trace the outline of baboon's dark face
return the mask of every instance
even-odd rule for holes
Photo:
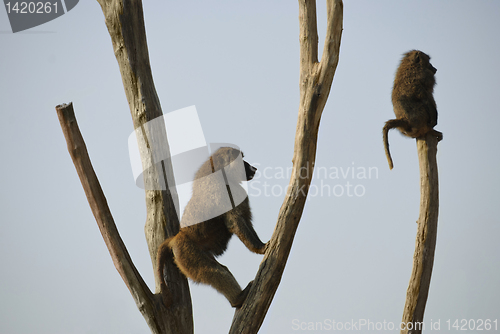
[[[252,166],[248,163],[245,160],[244,162],[245,170],[247,181],[248,181],[252,180],[254,176],[257,169],[256,167]]]
[[[429,57],[426,55],[425,54],[426,58],[424,60],[426,64],[427,69],[431,71],[433,73],[431,74],[435,74],[437,71],[437,70],[430,62],[430,57]]]
[[[429,63],[429,66],[431,70],[433,73],[434,75],[437,71],[437,69],[436,68],[432,66],[433,65]]]
[[[416,51],[416,62],[422,62],[422,65],[421,65],[425,70],[429,70],[434,75],[437,71],[437,70],[430,62],[430,56],[420,51]]]

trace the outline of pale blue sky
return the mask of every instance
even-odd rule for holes
[[[381,131],[384,121],[394,117],[390,97],[393,77],[402,53],[415,48],[430,54],[437,70],[435,96],[440,117],[436,129],[443,132],[444,140],[439,144],[440,212],[435,264],[425,318],[427,324],[441,320],[441,333],[452,333],[445,328],[447,319],[495,319],[500,317],[499,216],[500,158],[498,144],[500,69],[500,1],[345,1],[340,60],[320,126],[316,164],[330,174],[316,174],[280,287],[260,333],[299,333],[294,323],[331,321],[344,322],[364,320],[400,323],[411,268],[419,203],[419,175],[415,141],[391,131],[390,139],[395,168],[389,171],[383,149]],[[5,10],[0,9],[0,96],[2,101],[0,223],[0,332],[9,334],[34,333],[149,333],[148,328],[114,266],[94,220],[67,150],[54,106],[72,101],[91,158],[120,232],[135,263],[148,284],[153,287],[152,269],[143,230],[145,219],[144,191],[134,186],[126,142],[133,128],[117,64],[100,7],[96,1],[81,1],[72,11],[53,21],[22,33],[11,34]],[[154,79],[164,113],[195,104],[207,142],[236,143],[261,173],[249,184],[256,231],[266,242],[272,234],[288,180],[284,172],[291,165],[299,96],[298,2],[294,1],[147,1],[144,8],[149,50]],[[196,333],[218,334],[227,332],[234,312],[224,297],[210,287],[191,285]],[[235,238],[221,260],[243,286],[254,277],[262,256],[251,253]],[[319,40],[325,36],[324,3],[318,2]],[[363,179],[357,172],[371,168],[379,172]],[[354,166],[357,174],[341,174]]]

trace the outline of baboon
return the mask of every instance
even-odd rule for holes
[[[223,254],[232,235],[236,234],[249,250],[258,254],[264,254],[267,246],[259,238],[252,225],[252,217],[247,194],[240,183],[252,179],[257,169],[242,159],[243,155],[239,150],[229,147],[222,147],[215,152],[199,169],[196,173],[192,189],[192,196],[185,209],[181,221],[181,229],[175,236],[165,240],[159,247],[157,257],[159,274],[164,285],[163,268],[167,255],[173,254],[174,261],[182,273],[187,277],[198,283],[209,284],[225,296],[233,307],[239,308],[245,300],[252,283],[251,281],[243,291],[240,286],[227,267],[220,264],[215,258]]]
[[[436,82],[434,76],[437,70],[431,65],[429,56],[423,52],[418,50],[413,50],[404,54],[395,76],[394,84],[392,94],[392,99],[393,107],[396,118],[386,122],[383,128],[383,137],[386,155],[390,169],[393,169],[393,162],[389,150],[388,131],[393,128],[399,129],[401,133],[409,137],[416,138],[421,137],[430,132],[436,136],[438,141],[442,140],[442,133],[433,129],[437,124],[437,109],[435,101],[433,97],[433,90]]]

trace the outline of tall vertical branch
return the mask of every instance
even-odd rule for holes
[[[438,170],[436,158],[438,141],[435,135],[431,133],[427,133],[425,137],[416,139],[419,160],[421,196],[420,199],[420,210],[413,262],[412,272],[408,288],[402,321],[406,326],[405,330],[401,330],[401,334],[420,334],[422,331],[421,324],[423,321],[425,308],[429,290],[433,265],[437,234],[437,230],[439,203],[439,197]]]
[[[138,132],[144,133],[148,122],[163,115],[152,77],[141,0],[98,0],[103,12],[121,74],[124,88],[133,122],[134,129],[142,129]],[[179,222],[175,208],[178,200],[175,190],[175,184],[167,184],[167,180],[174,180],[172,167],[169,159],[161,163],[155,160],[155,152],[158,148],[153,145],[160,145],[163,152],[170,157],[169,148],[163,129],[150,131],[148,140],[139,141],[139,149],[143,166],[150,166],[143,173],[146,190],[146,204],[147,214],[145,228],[145,232],[154,272],[162,274],[163,270],[157,270],[157,248],[167,237],[175,235],[179,228]],[[158,307],[148,317],[154,320],[147,320],[153,333],[193,333],[193,325],[191,301],[187,280],[179,271],[171,259],[165,265],[169,289],[163,284],[161,275],[155,275],[156,294],[155,299]],[[165,305],[161,296],[168,294],[173,304]],[[155,187],[148,188],[147,185],[161,185],[165,185],[161,188]]]
[[[276,226],[268,248],[247,298],[241,309],[236,310],[230,333],[257,333],[262,323],[280,282],[303,210],[312,176],[315,160],[318,132],[321,115],[327,100],[339,57],[343,15],[343,4],[341,0],[327,0],[327,30],[324,53],[320,63],[318,63],[318,42],[316,16],[316,4],[314,0],[299,0],[300,40],[300,100],[293,158],[293,167],[287,195],[281,208]]]

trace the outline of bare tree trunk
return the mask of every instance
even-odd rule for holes
[[[241,309],[237,310],[229,333],[257,333],[264,319],[281,279],[285,266],[302,213],[312,176],[315,160],[318,132],[321,115],[327,100],[339,57],[339,53],[342,30],[343,10],[343,4],[341,0],[327,0],[327,29],[324,49],[321,62],[318,62],[318,41],[316,17],[316,4],[314,0],[299,0],[300,40],[300,101],[293,159],[293,167],[287,195],[281,208],[276,227],[270,242],[270,247],[265,255],[248,296]]]
[[[401,334],[419,334],[422,332],[421,323],[423,323],[424,313],[430,284],[433,265],[437,233],[437,228],[439,204],[438,177],[438,170],[436,158],[438,141],[435,135],[429,133],[423,138],[417,138],[417,143],[420,171],[420,184],[421,188],[420,211],[413,263],[412,275],[409,283],[402,321],[406,326],[405,330],[401,330]]]
[[[123,83],[135,129],[140,129],[144,135],[146,123],[163,115],[152,77],[148,52],[142,7],[142,2],[138,0],[99,0],[112,42],[115,55],[119,65]],[[178,200],[175,190],[175,184],[166,184],[163,190],[146,190],[146,203],[147,215],[145,227],[145,232],[154,272],[162,272],[157,270],[157,248],[167,237],[175,235],[179,229],[179,223],[175,208]],[[162,291],[165,286],[160,284],[162,279],[159,275],[155,275],[156,294],[168,294],[170,299],[174,303],[169,307],[163,309],[155,315],[162,319],[161,324],[162,333],[193,333],[192,307],[187,279],[181,274],[171,259],[166,263],[165,270],[170,289]],[[142,162],[144,166],[152,166],[144,174],[144,184],[149,185],[160,184],[168,181],[164,174],[169,175],[168,180],[173,180],[173,172],[169,159],[160,163],[154,160],[155,147],[149,146],[155,143],[160,143],[169,156],[169,148],[163,131],[150,131],[148,135],[161,137],[157,138],[152,137],[139,147]]]

